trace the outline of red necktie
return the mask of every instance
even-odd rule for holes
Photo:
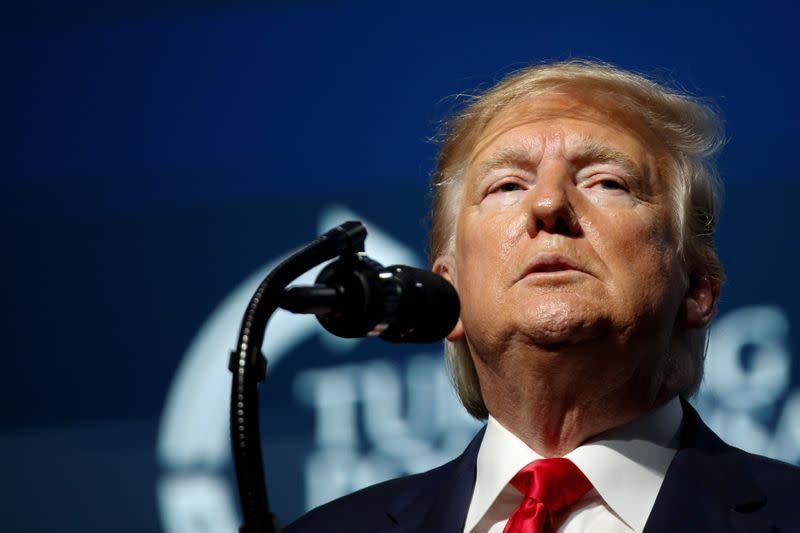
[[[512,485],[524,494],[524,499],[508,520],[504,533],[556,533],[552,520],[552,514],[572,505],[591,489],[591,483],[573,462],[564,458],[549,458],[531,462],[518,472],[511,481]]]

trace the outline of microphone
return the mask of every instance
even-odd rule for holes
[[[404,265],[383,266],[362,253],[344,256],[324,268],[312,286],[293,286],[284,290],[279,301],[280,307],[294,313],[315,314],[323,327],[332,334],[346,338],[377,336],[392,343],[427,343],[442,339],[454,328],[459,318],[460,306],[456,291],[448,281],[433,272]]]

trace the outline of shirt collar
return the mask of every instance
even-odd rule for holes
[[[490,415],[488,419],[486,431],[478,452],[476,470],[476,481],[465,524],[465,531],[471,531],[489,509],[491,505],[503,489],[520,469],[529,463],[542,457],[526,445],[517,437],[498,422]]]
[[[654,504],[669,465],[677,449],[682,410],[677,397],[662,406],[631,422],[603,433],[583,444],[565,456],[574,462],[586,476],[611,510],[635,531],[641,533]],[[500,493],[519,470],[532,461],[543,458],[489,415],[486,432],[477,457],[476,482],[466,521],[466,531],[470,530],[479,522]]]

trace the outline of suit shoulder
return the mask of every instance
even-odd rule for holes
[[[778,487],[787,489],[800,490],[800,467],[781,461],[764,456],[754,454],[739,450],[746,458],[747,468],[760,485],[767,489]]]
[[[388,513],[386,509],[401,507],[416,498],[423,489],[435,488],[442,473],[451,467],[452,462],[434,469],[421,473],[388,480],[362,489],[322,505],[303,515],[284,529],[285,533],[307,533],[323,531],[373,532],[393,525],[394,521]]]
[[[745,452],[741,452],[746,456],[745,463],[746,467],[762,492],[764,498],[762,512],[764,516],[769,516],[775,525],[779,525],[781,531],[797,531],[800,527],[800,515],[796,501],[796,495],[800,490],[800,468],[794,465],[766,457]]]

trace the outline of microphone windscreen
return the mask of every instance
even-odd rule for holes
[[[386,267],[385,271],[391,272],[402,287],[397,310],[390,325],[380,336],[384,340],[397,343],[425,343],[440,340],[452,331],[459,319],[460,307],[458,296],[453,286],[441,276],[431,271],[400,265]]]

